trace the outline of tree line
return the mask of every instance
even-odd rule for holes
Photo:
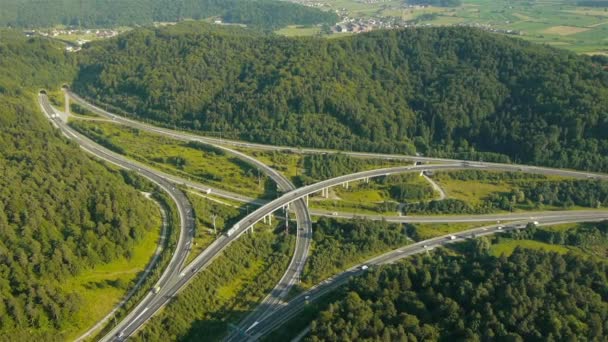
[[[544,206],[557,207],[566,209],[576,206],[590,208],[602,208],[608,206],[608,182],[597,180],[562,180],[558,181],[526,181],[514,186],[512,190],[505,192],[494,192],[481,199],[480,203],[474,205],[460,199],[450,199],[411,203],[406,203],[403,208],[404,213],[411,214],[439,214],[443,213],[460,214],[484,214],[494,212],[498,210],[511,211],[519,209],[527,210],[531,208],[540,209]],[[391,187],[391,195],[397,199],[402,197],[394,195],[407,194],[418,195],[425,199],[429,189],[412,184],[402,184]]]
[[[134,178],[91,160],[73,143],[64,138],[42,115],[35,99],[39,87],[56,87],[66,77],[73,73],[73,64],[56,45],[40,39],[27,39],[20,33],[0,30],[0,151],[0,340],[60,340],[65,329],[79,323],[74,321],[74,315],[82,309],[82,294],[64,290],[60,281],[78,274],[84,270],[120,257],[129,257],[133,248],[148,230],[161,228],[150,213],[159,210],[155,204],[142,196],[138,190],[128,185]]]
[[[313,228],[314,253],[309,257],[302,276],[303,281],[314,284],[344,269],[363,257],[379,253],[408,243],[407,235],[403,226],[399,224],[392,224],[382,221],[374,221],[362,219],[358,219],[347,221],[342,221],[331,218],[319,218]]]
[[[166,125],[207,132],[221,132],[222,136],[273,144],[405,153],[423,152],[428,155],[464,157],[486,160],[512,161],[581,169],[608,170],[608,71],[603,69],[608,62],[600,57],[578,56],[572,53],[470,28],[423,28],[373,32],[340,39],[301,38],[297,39],[254,33],[248,30],[222,28],[188,23],[188,34],[180,26],[160,29],[142,29],[111,40],[93,44],[84,51],[80,71],[74,82],[76,91],[96,101],[105,102],[128,113]]]
[[[432,256],[416,256],[405,262],[368,271],[365,275],[353,279],[343,290],[341,299],[333,301],[313,322],[307,341],[346,341],[369,340],[398,341],[452,341],[456,340],[479,341],[557,341],[572,340],[603,341],[608,334],[608,275],[604,264],[580,258],[570,254],[565,255],[517,248],[510,256],[493,257],[487,253],[487,244],[480,243],[462,254],[441,250],[434,252]]]
[[[224,22],[245,24],[254,28],[272,29],[292,24],[304,25],[325,24],[334,24],[338,19],[335,14],[287,2],[272,0],[105,0],[101,1],[93,0],[0,0],[0,26],[32,28],[51,27],[59,25],[89,27],[89,28],[102,27],[131,26],[150,25],[154,22],[175,22],[187,19],[197,20],[212,17],[220,17]]]

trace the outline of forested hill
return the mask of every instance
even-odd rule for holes
[[[462,28],[436,28],[381,31],[338,39],[297,39],[266,35],[254,35],[244,30],[222,30],[190,23],[187,31],[182,26],[153,30],[143,29],[92,46],[85,53],[80,74],[73,85],[77,91],[94,99],[106,101],[129,112],[165,123],[267,143],[394,152],[412,152],[416,149],[427,154],[475,157],[476,151],[500,153],[516,161],[608,171],[608,72],[603,70],[607,62],[472,29]]]
[[[317,24],[334,24],[338,19],[335,14],[279,0],[106,0],[102,1],[94,0],[0,0],[0,26],[23,27],[51,27],[57,25],[81,25],[85,27],[102,27],[146,25],[156,22],[173,22],[185,19],[202,19],[212,17],[221,17],[225,22],[245,24],[257,28],[271,29],[292,24],[306,25]]]
[[[608,291],[606,267],[604,263],[585,260],[572,254],[564,255],[539,251],[517,249],[512,255],[498,258],[489,255],[469,253],[457,256],[444,251],[437,252],[431,257],[416,257],[404,263],[369,271],[364,276],[354,278],[346,288],[342,298],[331,304],[311,325],[311,331],[305,341],[561,341],[604,341],[608,331]]]
[[[26,40],[22,33],[0,31],[0,151],[0,341],[46,341],[65,340],[64,331],[83,328],[76,319],[83,316],[82,294],[64,287],[71,277],[102,263],[129,256],[135,244],[141,240],[144,233],[152,229],[160,229],[158,222],[151,219],[151,213],[160,209],[127,184],[119,172],[113,171],[90,159],[75,145],[62,136],[43,116],[36,101],[37,90],[44,87],[48,89],[55,88],[73,72],[73,63],[64,56],[63,47],[38,39]],[[109,286],[92,281],[89,286]]]

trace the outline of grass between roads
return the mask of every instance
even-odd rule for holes
[[[489,225],[496,224],[496,221],[489,222],[469,223],[457,223],[453,224],[447,223],[425,224],[418,223],[412,224],[408,224],[408,230],[411,230],[413,236],[416,241],[420,241],[425,240],[444,235],[457,232],[464,231],[475,228]]]
[[[205,194],[183,188],[183,190],[193,207],[195,218],[195,235],[192,243],[191,250],[186,262],[189,263],[195,258],[216,239],[216,234],[218,235],[227,229],[234,223],[246,215],[247,210],[243,204],[236,206],[221,204],[226,202],[215,200]],[[214,233],[213,224],[213,216],[215,216],[215,221],[217,233]]]
[[[200,181],[215,187],[256,197],[266,195],[270,196],[273,183],[260,172],[234,157],[214,148],[208,148],[203,145],[186,143],[162,136],[106,122],[78,121],[72,121],[71,125],[97,142],[115,151],[165,172],[182,177]]]
[[[554,182],[566,179],[565,177],[551,176],[542,176],[530,174],[522,175],[510,172],[490,171],[483,171],[484,173],[496,176],[491,179],[474,180],[476,179],[466,180],[458,179],[460,171],[452,172],[439,172],[435,174],[434,178],[439,185],[445,190],[449,198],[459,199],[473,206],[478,205],[486,199],[492,194],[508,193],[522,186],[529,182]]]
[[[202,272],[162,311],[154,317],[132,340],[138,341],[183,340],[218,340],[229,332],[230,328],[251,311],[275,285],[281,277],[289,262],[295,240],[293,236],[275,232],[273,228],[263,229],[257,228],[255,235],[247,234],[229,246],[207,269]]]
[[[394,216],[398,214],[399,206],[398,199],[391,195],[391,187],[399,185],[406,185],[426,190],[427,195],[421,197],[404,195],[401,199],[407,202],[417,202],[423,200],[431,200],[434,191],[430,184],[416,173],[414,174],[405,174],[394,176],[374,178],[367,183],[360,181],[350,183],[348,188],[337,186],[330,189],[330,195],[328,199],[318,196],[311,198],[311,207],[321,209],[333,211],[344,211],[362,214],[382,214]]]
[[[162,222],[160,211],[149,212],[158,228],[149,230],[138,245],[134,247],[131,259],[121,258],[109,263],[101,265],[85,271],[77,276],[62,280],[62,289],[68,292],[75,292],[80,294],[83,301],[82,309],[76,314],[76,320],[80,322],[79,326],[70,328],[65,331],[67,338],[71,340],[77,338],[110,312],[121,300],[138,279],[156,251],[160,236]]]

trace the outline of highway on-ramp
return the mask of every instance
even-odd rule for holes
[[[338,150],[311,148],[304,148],[284,146],[278,146],[242,141],[223,139],[211,138],[184,132],[178,132],[164,128],[154,127],[158,133],[163,132],[182,137],[194,137],[200,140],[209,143],[261,150],[311,154],[343,154],[355,157],[380,159],[389,160],[401,160],[428,163],[460,163],[464,160],[444,158],[427,157],[416,155],[391,154],[364,152],[342,151]],[[522,171],[536,173],[535,170],[546,175],[556,175],[568,177],[578,177],[599,178],[608,179],[608,176],[604,174],[581,171],[532,166],[520,164],[508,164],[476,161],[476,165],[489,168],[494,167],[498,167],[507,165],[512,166],[507,171]],[[78,95],[71,91],[66,89],[70,97],[89,109],[97,113],[112,117],[116,120],[120,119],[127,120],[136,124],[143,124],[140,122],[125,118],[108,112],[88,102]]]
[[[294,253],[286,271],[279,282],[263,300],[255,311],[250,314],[244,321],[244,326],[249,321],[254,321],[269,313],[287,294],[292,286],[298,282],[301,272],[306,261],[311,243],[312,233],[312,222],[306,203],[302,200],[298,200],[293,203],[293,210],[295,214],[297,223],[296,228],[296,239]],[[70,96],[83,106],[94,112],[115,122],[145,131],[170,137],[177,140],[197,142],[212,146],[236,157],[257,168],[274,181],[280,191],[285,192],[291,191],[296,189],[293,183],[286,177],[275,169],[246,154],[206,140],[194,135],[185,135],[180,132],[163,129],[116,115],[90,104],[69,91],[65,89],[66,98]],[[285,224],[289,223],[287,218]]]
[[[607,176],[593,173],[545,168],[521,165],[462,161],[446,159],[360,153],[347,153],[354,155],[375,158],[414,160],[428,162],[443,162],[447,164],[433,165],[407,166],[377,170],[367,171],[328,180],[288,192],[279,198],[265,204],[257,210],[246,217],[230,229],[228,234],[220,237],[207,249],[185,268],[180,277],[166,292],[170,294],[164,298],[158,298],[136,316],[132,318],[126,327],[120,334],[124,336],[129,336],[161,307],[174,295],[180,291],[192,278],[195,274],[206,267],[224,248],[259,221],[295,201],[299,201],[315,192],[323,191],[330,187],[344,183],[374,177],[389,175],[394,173],[411,172],[419,172],[425,170],[441,170],[476,169],[508,171],[517,171],[582,178],[608,178]],[[215,143],[227,143],[216,139],[203,138],[190,134],[155,128],[159,134],[174,135],[179,139],[187,135],[196,137],[200,141],[215,141]],[[307,153],[333,153],[336,151],[330,151],[306,149],[295,149],[276,147],[271,148],[275,150],[289,150]],[[256,144],[234,142],[236,146],[263,148]],[[274,313],[268,317],[274,316]],[[128,120],[137,123],[136,121]]]
[[[169,182],[164,178],[159,176],[155,173],[140,167],[106,152],[95,144],[89,141],[66,125],[63,118],[58,113],[50,104],[47,97],[44,93],[39,93],[39,102],[43,111],[55,126],[59,128],[66,137],[77,141],[84,150],[103,160],[104,160],[128,170],[133,170],[156,184],[170,196],[176,205],[180,219],[180,227],[179,238],[172,257],[167,267],[164,271],[155,285],[160,291],[151,291],[126,318],[123,322],[129,322],[131,317],[139,312],[141,308],[145,308],[148,303],[166,295],[166,290],[178,277],[188,255],[194,233],[194,215],[192,207],[185,195],[173,184]],[[119,331],[125,328],[121,322],[113,331]]]
[[[424,169],[444,170],[449,169],[476,168],[471,165],[466,165],[462,163],[454,165],[428,165],[412,166],[366,171],[354,174],[334,178],[294,190],[264,205],[238,222],[232,229],[232,234],[222,235],[188,265],[184,269],[183,276],[167,291],[173,296],[179,292],[196,274],[207,267],[219,254],[225,248],[243,234],[257,222],[276,211],[286,207],[290,203],[330,186],[334,186],[349,181],[399,172],[419,172]],[[129,329],[123,330],[124,336],[129,336],[149,319],[159,309],[169,301],[170,296],[164,299],[159,299],[146,308],[146,311],[129,323]],[[589,215],[581,215],[586,220],[595,218],[599,215],[607,216],[605,212],[599,213],[593,212]],[[511,214],[504,214],[504,216],[491,216],[498,220],[508,220]],[[542,215],[535,219],[542,222]],[[276,315],[274,313],[266,317]],[[476,217],[471,214],[471,218]]]

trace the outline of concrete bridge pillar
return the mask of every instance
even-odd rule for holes
[[[322,196],[326,198],[330,197],[329,196],[329,188],[324,188],[322,191]]]

